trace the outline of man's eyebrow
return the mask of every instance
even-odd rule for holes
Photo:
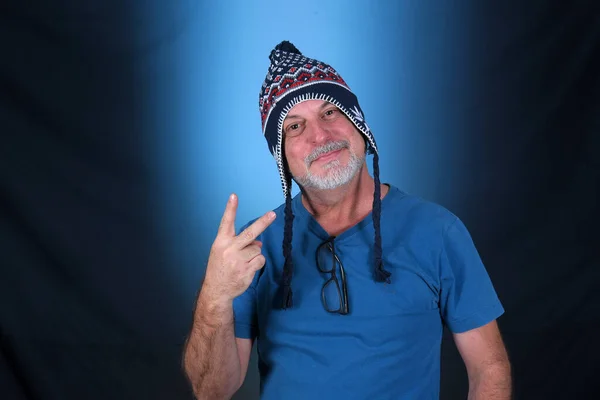
[[[324,108],[325,108],[330,105],[334,105],[333,104],[327,101],[323,101],[323,102],[320,107],[320,111],[321,110]]]
[[[294,118],[296,119],[300,119],[303,118],[297,115],[289,114],[286,117],[286,119]]]
[[[330,105],[334,105],[331,103],[326,101],[322,101],[324,102],[319,106],[319,110],[321,110],[325,108]],[[288,114],[286,118],[293,118],[300,119],[303,117],[293,114]]]

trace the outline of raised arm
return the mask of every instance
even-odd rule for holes
[[[192,326],[185,347],[183,358],[183,367],[197,399],[228,399],[241,387],[246,374],[252,343],[252,339],[236,339],[234,332],[233,300],[244,292],[250,285],[257,271],[265,265],[265,259],[261,252],[261,243],[255,239],[273,222],[275,215],[271,212],[264,215],[236,236],[234,224],[237,205],[237,198],[233,195],[228,203],[215,240],[211,249],[204,282],[197,300]]]

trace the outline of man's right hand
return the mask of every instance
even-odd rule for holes
[[[235,234],[235,222],[238,200],[236,195],[232,194],[228,201],[214,242],[211,249],[202,290],[214,301],[232,301],[236,297],[240,295],[249,287],[257,271],[265,265],[265,258],[261,253],[262,242],[255,240],[275,219],[275,213],[271,210],[258,219],[238,235]]]

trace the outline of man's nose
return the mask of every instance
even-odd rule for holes
[[[324,122],[318,120],[312,122],[310,128],[310,139],[316,144],[320,144],[325,143],[331,140],[332,136],[331,132]]]

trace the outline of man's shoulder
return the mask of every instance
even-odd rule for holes
[[[458,218],[454,213],[440,203],[415,194],[409,193],[396,187],[391,185],[390,192],[391,196],[389,202],[382,202],[382,217],[397,222],[401,221],[419,226],[427,227],[436,229],[443,228],[453,223]]]
[[[392,208],[425,215],[433,215],[452,219],[456,217],[455,214],[439,202],[425,198],[419,195],[407,192],[395,186],[391,185],[390,192],[392,201],[390,203]]]

